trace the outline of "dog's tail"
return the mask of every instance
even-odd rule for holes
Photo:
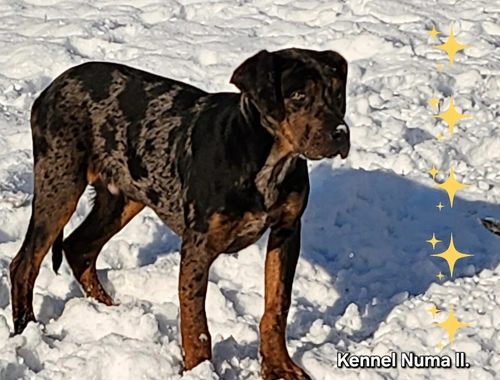
[[[494,234],[496,235],[500,235],[500,221],[492,218],[480,218],[479,220],[482,225],[488,230]]]
[[[52,249],[52,266],[55,273],[57,274],[62,262],[63,250],[63,243],[64,235],[63,230],[62,228],[59,234],[53,244]]]

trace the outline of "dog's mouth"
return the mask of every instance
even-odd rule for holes
[[[338,152],[338,155],[340,155],[342,159],[346,159],[347,158],[350,151],[350,143],[348,142],[341,147],[340,148]]]
[[[350,150],[350,144],[351,143],[347,142],[344,144],[332,151],[332,153],[326,155],[325,157],[328,158],[333,158],[337,156],[339,156],[343,159],[345,159],[348,157]]]
[[[344,141],[338,142],[333,144],[317,145],[309,148],[299,154],[298,152],[296,155],[303,159],[316,160],[321,160],[327,158],[329,159],[338,156],[340,156],[342,160],[347,158],[349,154],[351,146],[349,139],[345,139]]]
[[[324,154],[297,154],[297,156],[303,159],[307,160],[307,159],[316,161],[317,160],[326,159],[324,158],[330,159],[339,156],[343,159],[345,159],[348,157],[350,150],[350,144],[348,143],[338,148],[330,153]]]

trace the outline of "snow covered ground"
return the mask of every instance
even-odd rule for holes
[[[177,288],[179,240],[147,209],[105,247],[97,264],[105,286],[122,305],[110,308],[83,297],[65,262],[58,277],[50,269],[50,253],[38,276],[34,302],[39,324],[30,324],[22,336],[8,338],[12,329],[7,266],[21,244],[29,221],[32,184],[32,161],[29,112],[33,100],[50,81],[67,68],[87,60],[117,61],[190,83],[210,91],[235,90],[228,82],[233,69],[250,55],[263,48],[272,50],[291,46],[339,50],[349,61],[348,114],[351,123],[352,151],[346,162],[337,158],[310,165],[312,190],[304,222],[302,253],[295,279],[287,342],[294,359],[316,379],[500,379],[500,238],[486,231],[476,220],[481,216],[500,217],[500,77],[500,2],[487,0],[338,0],[0,0],[0,379],[106,379],[259,379],[258,325],[263,309],[263,268],[266,237],[238,254],[219,257],[211,272],[207,306],[214,347],[213,364],[207,362],[188,373],[181,374]],[[457,351],[466,352],[469,369],[339,369],[336,364],[338,351],[382,355],[392,351],[450,355]],[[459,122],[451,139],[446,124],[427,103],[434,94],[441,102],[441,112],[447,109],[452,94],[458,111],[474,118]],[[458,181],[473,185],[458,192],[451,210],[446,194],[426,172],[434,165],[441,170],[435,181],[444,182],[452,164]],[[458,251],[475,255],[457,262],[452,280],[445,260],[429,256],[447,249],[451,232]],[[458,53],[450,70],[447,54],[430,46],[446,42],[451,24],[458,42],[475,47]],[[474,325],[457,331],[452,347],[445,329],[430,325],[445,321],[452,304],[457,320]],[[90,209],[85,195],[66,231],[74,229]],[[434,23],[442,33],[434,43],[427,33]],[[427,241],[434,233],[441,241],[434,251]],[[441,311],[434,319],[428,311],[434,303]],[[445,207],[441,212],[435,206],[441,201]],[[445,276],[441,282],[436,276],[441,271]],[[443,141],[434,137],[442,132]]]

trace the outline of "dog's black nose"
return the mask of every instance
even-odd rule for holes
[[[333,132],[332,135],[333,142],[337,151],[336,153],[340,154],[343,159],[347,158],[350,148],[350,133],[348,125],[344,123],[338,125]]]

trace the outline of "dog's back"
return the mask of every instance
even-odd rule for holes
[[[84,177],[88,183],[103,182],[113,190],[120,190],[147,205],[161,196],[170,203],[172,214],[181,213],[182,203],[174,196],[181,194],[178,176],[173,174],[176,170],[176,157],[189,154],[192,119],[202,107],[206,92],[186,84],[119,64],[91,62],[71,68],[62,74],[38,97],[33,106],[31,124],[34,142],[35,176],[37,162],[44,159],[44,155],[53,155],[60,167],[70,161],[79,167],[70,169]],[[154,177],[166,179],[168,183],[154,183]],[[148,191],[150,197],[144,197]]]

